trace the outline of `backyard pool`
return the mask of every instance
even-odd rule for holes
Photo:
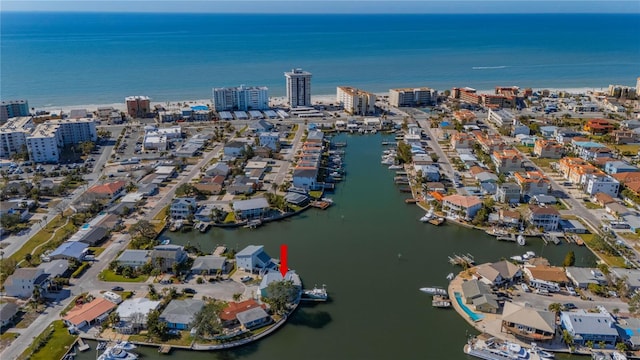
[[[476,322],[484,318],[484,316],[480,314],[475,313],[465,305],[463,301],[462,302],[461,294],[455,291],[454,295],[456,300],[458,304],[469,317],[475,322]]]

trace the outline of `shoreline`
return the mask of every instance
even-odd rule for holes
[[[54,105],[48,104],[44,106],[31,106],[36,110],[42,110],[50,112],[57,112],[61,111],[68,114],[71,110],[80,109],[85,109],[90,112],[95,111],[100,107],[112,107],[119,111],[126,111],[126,106],[123,96],[123,101],[119,103],[85,104],[80,104]],[[154,101],[151,97],[151,107],[158,105],[165,105],[175,107],[186,104],[190,106],[201,105],[212,106],[212,99],[194,99],[161,101]],[[573,94],[583,94],[606,91],[607,87],[554,88],[539,87],[541,88],[531,88],[535,91],[549,90],[551,92],[567,92]],[[336,94],[319,94],[317,95],[312,95],[311,99],[313,103],[325,104],[336,103]],[[286,96],[270,96],[270,106],[277,107],[285,104]],[[493,89],[476,89],[479,94],[495,93]],[[378,97],[388,96],[390,92],[373,92]],[[440,94],[449,89],[442,90],[436,89]],[[525,87],[520,87],[521,91]]]

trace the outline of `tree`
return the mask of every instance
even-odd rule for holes
[[[588,340],[590,341],[585,342],[585,346],[586,346],[591,349],[593,349],[594,345],[594,342],[592,340]]]
[[[30,265],[31,265],[32,257],[31,253],[27,253],[24,258],[25,261]]]
[[[572,266],[575,264],[575,255],[574,251],[569,251],[565,257],[563,263],[563,267],[567,267]]]
[[[222,326],[219,315],[224,305],[220,302],[213,300],[205,305],[195,316],[191,326],[192,328],[196,329],[196,338],[201,339],[214,336],[222,331]]]
[[[574,340],[573,337],[569,332],[567,329],[563,330],[562,338],[565,343],[569,346],[571,346],[574,344]]]
[[[242,293],[236,293],[234,294],[233,295],[233,300],[237,302],[238,301],[242,298]]]
[[[262,298],[266,303],[270,305],[274,312],[281,314],[285,312],[290,304],[296,300],[299,294],[299,289],[293,285],[293,281],[288,280],[282,281],[275,281],[269,284],[266,289],[266,296]]]
[[[149,239],[156,238],[157,234],[153,225],[147,220],[141,220],[131,226],[129,230],[133,237],[137,236],[142,237]]]
[[[91,153],[94,149],[96,144],[90,141],[85,141],[80,144],[80,148],[83,154],[83,155],[87,155]]]
[[[606,348],[606,342],[604,341],[600,341],[598,344],[599,348],[602,349]]]
[[[559,303],[552,303],[548,305],[548,310],[555,313],[556,315],[560,313],[562,309],[562,305]]]
[[[618,342],[615,347],[616,347],[617,350],[624,353],[625,352],[628,350],[627,345],[623,342]]]

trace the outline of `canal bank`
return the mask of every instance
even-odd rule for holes
[[[569,250],[575,251],[578,265],[593,265],[595,258],[586,248],[567,244],[545,246],[541,240],[530,240],[524,248],[508,242],[500,242],[480,231],[449,224],[437,227],[418,221],[425,211],[404,202],[405,197],[393,183],[394,172],[380,165],[381,141],[394,138],[378,134],[362,136],[342,134],[334,139],[349,139],[344,161],[350,174],[337,188],[335,194],[326,194],[335,201],[327,210],[310,209],[295,217],[272,223],[254,230],[213,228],[206,233],[164,233],[175,244],[190,244],[210,253],[218,244],[239,250],[250,244],[262,244],[271,256],[278,257],[280,244],[287,243],[289,250],[289,265],[303,277],[306,288],[326,283],[331,302],[316,304],[302,304],[283,327],[267,338],[233,350],[213,352],[197,352],[173,351],[171,358],[188,357],[193,360],[216,359],[390,359],[470,359],[462,351],[467,335],[477,332],[454,311],[431,307],[431,298],[417,289],[426,286],[447,286],[447,274],[460,270],[448,263],[448,257],[454,254],[472,253],[478,263],[492,262],[531,250],[547,258],[554,264],[560,264]],[[147,359],[162,359],[155,348],[142,348],[139,352]],[[79,353],[78,359],[95,359],[95,352]]]

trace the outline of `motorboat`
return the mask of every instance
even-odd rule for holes
[[[433,218],[434,216],[433,211],[430,209],[425,215],[420,218],[420,221],[423,222],[427,222]]]
[[[509,342],[504,342],[500,348],[500,352],[509,356],[515,359],[529,359],[530,355],[529,350],[525,348],[518,344]]]
[[[125,350],[115,348],[115,346],[107,348],[98,358],[98,360],[134,360],[138,359],[138,356]]]
[[[540,359],[541,360],[550,360],[555,359],[555,354],[551,352],[546,351],[542,349],[537,346],[537,343],[533,342],[531,344],[533,353],[535,353]]]
[[[321,201],[327,202],[328,203],[333,204],[333,199],[325,197],[321,198]]]
[[[302,298],[319,301],[326,301],[328,298],[328,293],[327,293],[325,285],[323,285],[321,289],[316,286],[314,286],[314,288],[310,290],[303,290],[302,294]]]
[[[130,351],[136,349],[137,347],[136,345],[128,341],[118,341],[114,346],[115,349],[119,349],[127,351]]]
[[[618,351],[614,351],[611,356],[613,360],[627,360],[626,354],[625,356],[624,353]]]
[[[447,290],[443,289],[444,288],[432,287],[422,287],[424,288],[420,288],[419,290],[430,295],[437,295],[448,296]]]
[[[610,360],[612,359],[610,355],[606,353],[598,351],[594,351],[593,353],[592,351],[592,356],[591,356],[593,360]]]
[[[161,245],[166,245],[170,244],[170,239],[165,239],[161,241]]]
[[[526,241],[525,237],[521,234],[520,233],[517,237],[517,244],[521,246],[522,246],[526,245]]]
[[[403,166],[401,165],[397,165],[393,164],[395,165],[391,165],[387,168],[390,170],[398,170],[403,169]]]
[[[522,262],[524,261],[523,257],[519,255],[514,255],[516,256],[511,256],[510,259],[517,262]]]
[[[455,277],[454,273],[449,273],[446,278],[447,278],[447,280],[451,281]]]

